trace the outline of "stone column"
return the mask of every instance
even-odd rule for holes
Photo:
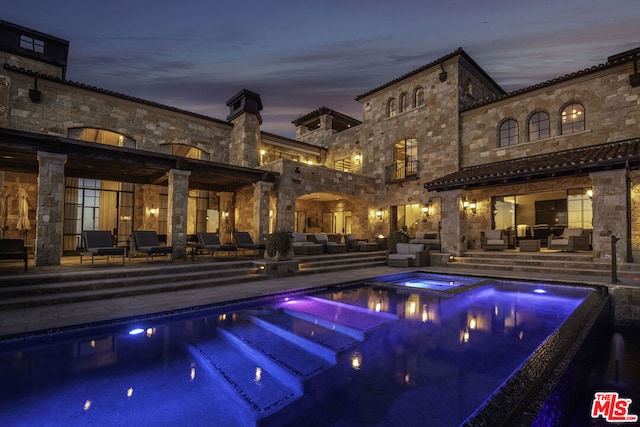
[[[35,248],[35,266],[60,265],[62,253],[62,241],[64,197],[64,166],[67,159],[67,155],[38,151],[37,156],[39,163],[38,183],[37,218]]]
[[[440,235],[442,248],[442,252],[451,254],[460,257],[467,247],[469,236],[465,235],[463,216],[461,213],[461,190],[452,190],[440,193],[441,199],[441,228]]]
[[[173,247],[173,258],[182,259],[186,257],[188,200],[189,182],[190,171],[171,169],[168,174],[168,222],[167,226],[168,230],[167,244]]]
[[[254,208],[253,213],[255,228],[257,235],[257,239],[256,243],[263,242],[265,237],[269,234],[269,223],[270,201],[270,196],[273,183],[260,181],[253,184],[253,192]]]
[[[625,262],[627,255],[626,235],[629,225],[627,219],[627,211],[628,207],[626,189],[626,170],[613,170],[611,171],[596,172],[590,174],[593,184],[593,197],[592,201],[593,217],[593,234],[592,239],[594,258],[611,260],[611,234],[620,238],[616,246],[616,258],[618,262]]]

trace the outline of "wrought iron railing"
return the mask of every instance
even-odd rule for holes
[[[419,168],[419,160],[414,160],[401,163],[395,163],[391,165],[386,167],[386,183],[388,183],[410,179],[416,178],[418,176]]]

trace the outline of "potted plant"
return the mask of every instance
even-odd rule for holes
[[[294,254],[293,250],[292,237],[289,232],[283,231],[276,231],[265,238],[265,249],[264,256],[265,260],[280,261],[292,259]]]
[[[388,248],[390,253],[396,253],[396,247],[397,243],[409,243],[409,236],[406,230],[400,229],[391,233],[388,239]]]

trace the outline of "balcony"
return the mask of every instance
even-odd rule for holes
[[[400,182],[407,180],[417,179],[419,170],[419,160],[413,160],[405,162],[396,163],[386,167],[385,176],[385,183],[389,183]]]

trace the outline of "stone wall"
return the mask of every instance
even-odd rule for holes
[[[628,75],[633,72],[631,63],[622,68],[607,69],[589,74],[569,82],[563,82],[528,92],[470,110],[461,114],[461,158],[463,167],[536,155],[637,137],[638,121],[640,110],[639,89],[630,87]],[[570,102],[580,102],[585,108],[585,131],[561,136],[560,111]],[[528,142],[527,123],[531,114],[542,111],[547,112],[550,118],[550,138]],[[499,135],[499,126],[504,119],[516,119],[519,126],[519,144],[508,147],[498,147]]]
[[[0,70],[0,77],[10,80],[7,108],[7,127],[14,129],[66,137],[69,128],[83,127],[105,129],[124,135],[136,141],[136,148],[146,150],[170,153],[170,144],[182,144],[195,147],[209,154],[211,161],[222,162],[229,162],[228,149],[230,138],[231,126],[216,120],[155,104],[138,102],[103,91],[85,88],[45,79],[38,79],[38,89],[42,92],[41,101],[36,104],[29,99],[28,92],[33,86],[33,78],[7,70]]]

